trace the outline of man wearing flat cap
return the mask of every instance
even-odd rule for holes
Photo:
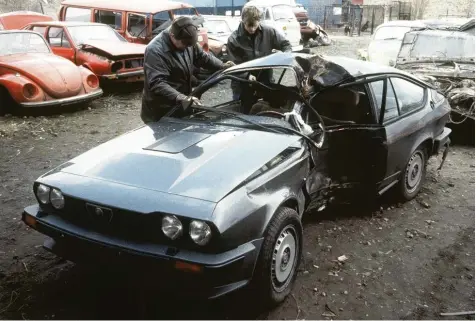
[[[199,100],[195,97],[190,96],[192,89],[192,81],[194,66],[206,68],[214,71],[235,65],[231,62],[225,64],[218,59],[204,51],[197,42],[198,36],[198,29],[191,18],[185,17],[178,17],[172,23],[169,30],[164,30],[149,43],[145,50],[144,65],[144,74],[145,78],[142,101],[141,118],[146,123],[157,121],[174,107],[180,105],[185,109],[193,103],[200,104]]]

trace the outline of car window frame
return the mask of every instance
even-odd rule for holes
[[[422,88],[423,90],[423,98],[421,102],[414,105],[417,105],[417,107],[412,109],[411,111],[406,112],[402,114],[401,107],[399,103],[398,102],[398,98],[397,93],[394,86],[391,78],[395,78],[396,77],[392,77],[389,79],[394,89],[395,96],[397,97],[397,103],[399,110],[399,117],[403,117],[406,115],[412,114],[424,108],[427,103],[428,97],[428,88],[425,88],[419,85],[413,84],[415,85]],[[407,81],[406,79],[402,79],[403,81]]]
[[[379,119],[376,119],[378,126],[386,126],[390,124],[406,118],[424,109],[428,102],[429,93],[428,92],[429,88],[421,81],[412,78],[406,75],[396,72],[389,72],[385,73],[379,73],[367,74],[357,77],[355,81],[339,85],[340,88],[350,87],[356,84],[360,84],[362,83],[369,84],[377,81],[384,80],[382,96],[382,104],[380,108]],[[390,78],[400,78],[418,86],[424,88],[424,98],[420,106],[410,112],[404,114],[400,114],[400,108],[397,96],[397,104],[399,112],[399,116],[384,122],[383,120],[386,104],[387,85]],[[374,118],[376,118],[378,108],[377,99],[374,91],[370,85],[367,86],[372,98],[371,103],[373,107]],[[396,92],[394,91],[396,96]]]
[[[70,49],[74,49],[74,45],[70,38],[68,33],[67,32],[66,27],[62,26],[48,26],[46,30],[45,31],[46,40],[49,45],[52,49],[55,48]],[[51,44],[50,35],[50,31],[53,27],[54,28],[62,29],[62,34],[61,39],[60,46],[54,46]],[[64,40],[65,38],[69,45],[68,47],[63,46],[63,38]]]
[[[124,16],[124,12],[122,11],[116,11],[108,9],[102,9],[94,8],[93,10],[94,22],[98,22],[109,26],[115,30],[118,31],[122,31],[124,27],[124,22],[123,24]],[[96,18],[96,14],[100,13],[98,12],[106,12],[111,13],[115,16],[117,14],[121,15],[120,16],[120,26],[116,26],[115,23],[113,28],[111,25],[101,21],[98,21]]]

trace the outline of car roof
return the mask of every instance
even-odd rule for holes
[[[99,8],[122,11],[135,12],[152,13],[183,8],[194,8],[191,4],[174,1],[162,0],[136,0],[132,1],[126,0],[63,0],[60,5],[88,7],[89,8]]]
[[[92,25],[107,26],[106,24],[93,22],[72,21],[71,21],[46,21],[42,22],[33,22],[28,24],[31,25],[38,25],[57,26],[65,27],[72,26],[88,26]]]

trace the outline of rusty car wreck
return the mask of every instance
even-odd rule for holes
[[[312,214],[317,215],[331,202],[346,198],[346,191],[364,190],[375,196],[394,188],[403,199],[413,199],[421,188],[428,158],[435,155],[448,143],[451,130],[445,127],[450,109],[446,99],[435,99],[439,94],[426,83],[398,69],[342,57],[327,57],[288,53],[276,53],[216,73],[194,90],[193,94],[201,99],[204,105],[184,109],[178,106],[157,122],[142,126],[96,147],[70,160],[39,177],[32,186],[38,203],[24,208],[22,219],[27,225],[49,237],[43,245],[46,249],[72,261],[128,267],[128,275],[145,275],[149,284],[155,276],[161,279],[160,288],[167,288],[165,280],[171,281],[171,288],[185,293],[184,288],[207,298],[215,298],[248,285],[254,288],[257,299],[272,304],[280,303],[289,295],[295,280],[303,246],[303,231],[301,219],[305,210],[315,208]],[[213,87],[228,88],[231,80],[249,85],[255,97],[250,106],[223,94],[223,102],[207,107],[207,94],[214,95]],[[266,71],[273,71],[273,81],[265,83],[250,79],[246,74]]]
[[[475,47],[474,34],[452,30],[438,30],[424,29],[426,30],[410,31],[405,34],[398,56],[395,67],[406,71],[431,84],[442,94],[447,98],[452,108],[449,121],[454,124],[460,124],[469,119],[474,123],[475,71]]]

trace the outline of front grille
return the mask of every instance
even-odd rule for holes
[[[139,68],[143,67],[144,63],[144,59],[130,59],[128,60],[124,60],[124,65],[126,70],[127,69]]]

